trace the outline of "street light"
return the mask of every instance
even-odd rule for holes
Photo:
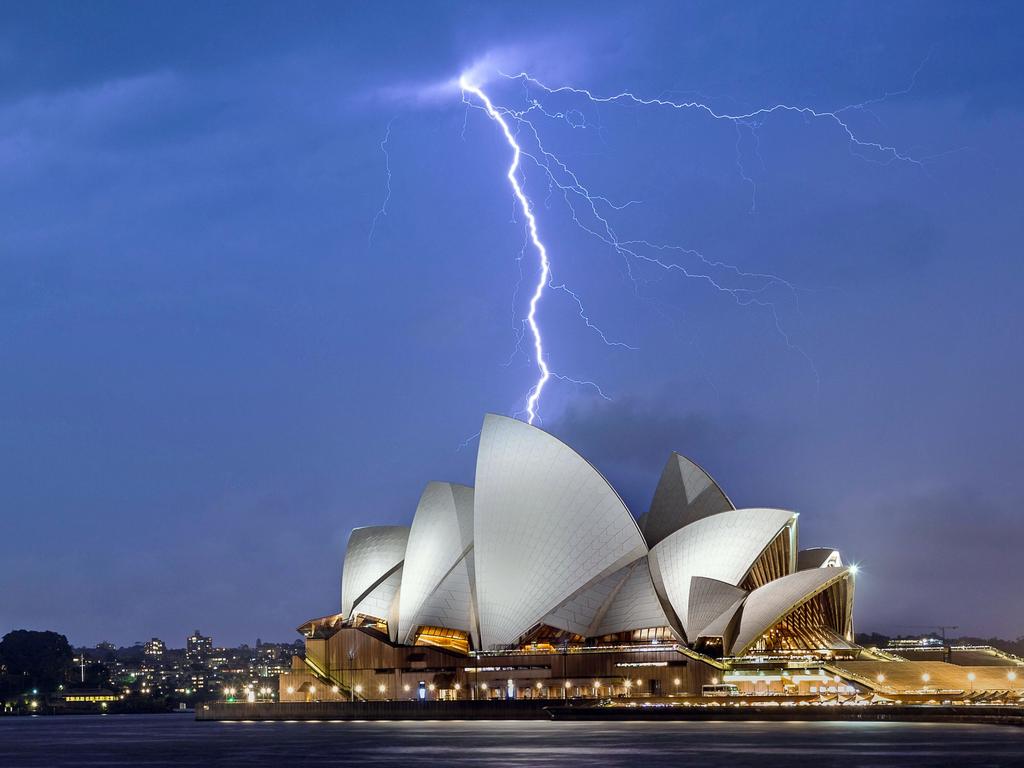
[[[970,672],[967,674],[967,678],[971,685],[971,691],[974,692],[974,683],[976,679],[976,675],[974,672]]]
[[[1007,678],[1011,689],[1014,687],[1014,683],[1017,678],[1017,672],[1011,671],[1007,673]]]
[[[386,689],[386,687],[383,683],[378,685],[378,692],[382,695],[383,695]]]
[[[922,676],[922,681],[924,685],[923,690],[927,692],[927,685],[930,680],[930,674],[925,672]]]
[[[876,678],[878,683],[884,683],[886,678],[884,674],[880,673],[879,673]]]

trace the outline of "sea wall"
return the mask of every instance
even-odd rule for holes
[[[551,719],[545,708],[551,702],[521,700],[499,701],[461,701],[453,702],[431,701],[365,701],[283,702],[277,703],[213,702],[196,706],[196,720],[229,720],[233,721],[256,720],[286,721],[291,720],[459,720],[464,719],[485,720],[492,719],[496,720]]]
[[[230,721],[391,720],[533,720],[758,721],[842,721],[974,723],[1024,726],[1024,707],[974,705],[970,706],[880,705],[852,706],[643,706],[593,706],[591,702],[565,706],[543,701],[482,701],[440,702],[392,701],[344,702],[235,703],[215,702],[197,706],[196,720]]]

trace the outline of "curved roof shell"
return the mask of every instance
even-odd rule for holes
[[[472,549],[465,556],[459,560],[431,593],[423,601],[419,609],[409,637],[400,641],[409,643],[413,641],[416,629],[421,626],[445,627],[471,633],[476,641],[474,614],[474,602],[472,596],[471,575]],[[404,598],[404,584],[402,590]]]
[[[809,600],[844,579],[852,579],[849,568],[815,568],[794,573],[771,582],[751,592],[743,604],[737,632],[733,645],[733,653],[740,656],[767,631]],[[852,589],[845,609],[844,624],[849,624],[852,607]]]
[[[652,548],[649,556],[652,578],[659,595],[670,604],[680,621],[686,622],[690,612],[690,590],[693,577],[707,577],[738,587],[765,549],[788,527],[793,530],[797,516],[795,512],[773,509],[754,508],[727,511],[700,519],[673,533]],[[689,640],[694,640],[689,627],[684,624],[683,631]]]
[[[799,551],[797,562],[797,570],[805,570],[813,568],[830,567],[843,567],[841,556],[839,551],[831,548],[810,548]]]
[[[355,604],[399,567],[404,559],[410,528],[406,526],[371,526],[353,529],[347,544],[342,573],[342,614],[347,617],[351,615]]]
[[[687,619],[686,625],[689,635],[694,641],[701,636],[706,636],[708,627],[720,623],[728,624],[731,614],[727,617],[722,615],[730,611],[733,615],[747,594],[745,590],[722,581],[701,576],[696,576],[691,579]]]
[[[421,624],[436,626],[437,622],[424,620],[420,613],[424,603],[439,587],[442,581],[471,548],[473,539],[473,489],[465,486],[442,482],[430,482],[421,495],[409,533],[403,570],[403,579],[399,604],[399,618],[397,636],[401,642],[411,642],[416,628]],[[455,577],[452,586],[460,581]],[[451,627],[469,630],[468,627]]]
[[[632,515],[602,475],[576,452],[548,433],[515,419],[489,414],[484,419],[477,458],[474,515],[476,592],[482,647],[511,644],[555,608],[584,587],[611,574],[646,553],[646,545]]]
[[[352,615],[362,615],[387,620],[390,637],[395,641],[398,615],[398,600],[402,583],[403,569],[399,566],[353,604]]]
[[[731,501],[706,471],[690,459],[674,452],[670,456],[663,470],[649,510],[639,521],[640,526],[649,547],[653,547],[668,536],[689,524],[718,513],[735,509]]]
[[[542,619],[542,623],[585,637],[595,637],[598,622],[629,575],[630,565],[592,583],[580,590]]]
[[[596,637],[645,628],[669,626],[669,622],[654,589],[646,557],[641,557],[623,568],[579,591],[543,619],[543,623],[586,637]]]
[[[655,590],[650,571],[647,556],[628,566],[628,575],[611,599],[593,633],[594,637],[633,630],[665,626],[671,626]]]

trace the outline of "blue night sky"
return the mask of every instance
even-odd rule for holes
[[[605,393],[553,379],[541,399],[542,425],[582,452],[614,483],[636,515],[645,511],[668,452],[676,449],[706,466],[739,506],[775,506],[799,510],[802,546],[836,546],[859,565],[857,630],[912,632],[903,625],[959,624],[964,633],[1024,636],[1019,567],[1024,531],[1021,187],[1024,170],[1024,12],[1014,3],[554,4],[128,3],[6,3],[0,14],[0,457],[0,633],[15,628],[57,629],[80,645],[161,637],[177,647],[196,626],[222,643],[295,638],[293,626],[338,609],[341,554],[351,526],[408,521],[428,479],[473,482],[475,435],[485,411],[519,412],[537,371],[527,344],[514,350],[538,267],[505,175],[511,154],[494,121],[464,104],[452,81],[473,64],[495,103],[521,110],[536,96],[552,116],[531,114],[546,148],[570,165],[592,192],[631,206],[606,212],[618,236],[698,249],[709,260],[782,277],[757,293],[731,294],[700,278],[633,263],[574,225],[563,194],[527,159],[523,177],[556,273],[609,338],[637,348],[606,347],[565,292],[548,290],[538,312],[553,370],[599,383]],[[605,93],[702,100],[723,113],[782,103],[830,110],[871,101],[841,114],[861,139],[892,146],[913,161],[853,148],[838,124],[783,110],[739,125],[692,110],[591,103],[499,77],[496,68]],[[659,255],[728,288],[765,285],[679,250]],[[391,166],[391,197],[371,234]]]

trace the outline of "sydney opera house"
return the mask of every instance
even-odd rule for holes
[[[854,568],[845,567],[837,550],[798,548],[798,514],[778,508],[736,508],[716,482],[694,462],[674,452],[668,459],[648,511],[636,519],[602,475],[570,447],[544,431],[515,419],[487,414],[480,435],[474,488],[445,482],[428,482],[408,526],[368,526],[352,530],[343,561],[340,612],[301,625],[307,651],[281,679],[281,700],[323,699],[608,697],[699,693],[749,682],[767,692],[777,683],[795,692],[842,689],[842,684],[822,667],[826,662],[857,657],[861,651],[853,642]],[[799,670],[793,674],[765,675],[765,663]]]

